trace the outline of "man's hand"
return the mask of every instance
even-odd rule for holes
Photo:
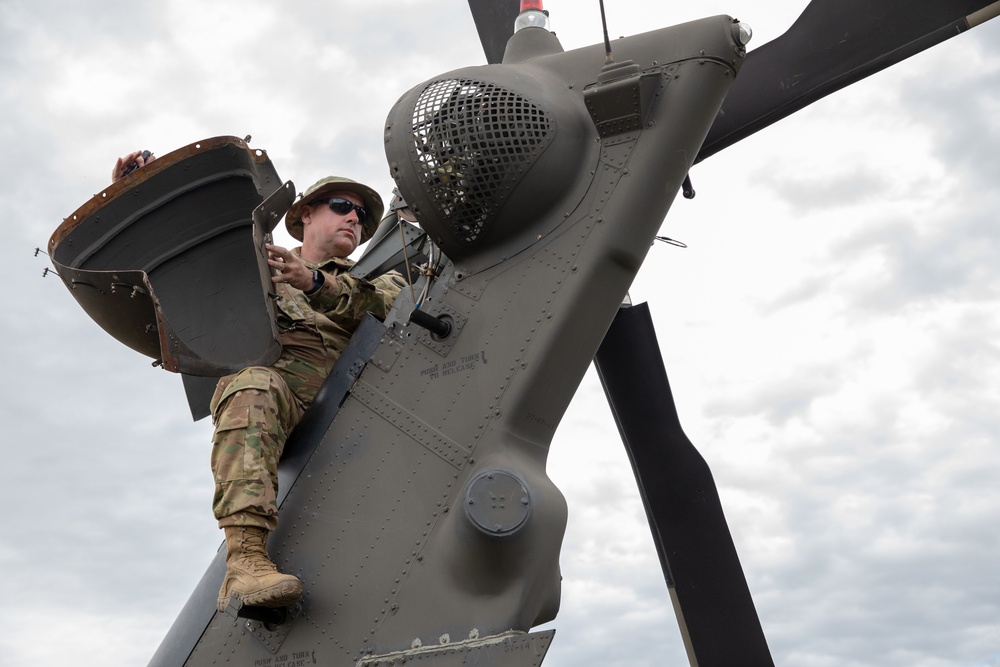
[[[145,151],[148,155],[143,157],[144,151],[135,151],[125,156],[118,158],[112,172],[112,182],[116,182],[136,168],[142,167],[156,159],[154,155]]]
[[[298,257],[284,248],[270,244],[265,245],[269,255],[268,264],[276,273],[271,279],[274,284],[284,282],[302,291],[307,291],[313,288],[313,275],[312,270],[305,266]]]

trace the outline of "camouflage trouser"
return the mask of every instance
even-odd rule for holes
[[[250,367],[220,380],[211,403],[211,407],[215,429],[211,461],[215,484],[213,508],[220,527],[248,525],[274,530],[277,525],[278,464],[288,435],[303,415],[304,409],[280,371],[273,368]],[[315,379],[316,386],[322,382],[323,375]],[[315,393],[314,389],[309,395],[307,405]],[[288,379],[295,386],[295,377]]]

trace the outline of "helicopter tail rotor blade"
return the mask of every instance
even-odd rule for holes
[[[990,0],[813,0],[785,34],[749,52],[698,157],[699,161],[830,94],[973,27],[1000,14],[1000,2]]]
[[[507,42],[513,33],[515,20],[520,12],[520,0],[469,0],[470,9],[473,16],[488,63],[492,64],[501,63]]]
[[[691,663],[703,666],[765,666],[773,663],[708,465],[684,433],[677,414],[647,305],[620,308],[594,360],[631,462]]]

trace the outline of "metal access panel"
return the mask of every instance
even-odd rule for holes
[[[460,667],[471,665],[482,667],[534,667],[540,665],[546,654],[555,631],[551,630],[545,632],[527,633],[511,632],[480,639],[474,634],[468,640],[452,643],[450,636],[443,636],[438,646],[423,647],[419,646],[407,651],[362,659],[358,663],[358,667],[401,667],[407,664],[430,667]]]
[[[49,253],[59,275],[83,309],[107,332],[127,346],[162,363],[165,369],[190,375],[221,376],[249,365],[272,363],[280,354],[267,264],[263,241],[280,218],[280,213],[258,217],[255,230],[254,210],[272,194],[284,199],[292,184],[283,186],[265,151],[251,149],[237,137],[218,137],[191,144],[159,158],[108,187],[74,212],[56,229],[49,242]]]

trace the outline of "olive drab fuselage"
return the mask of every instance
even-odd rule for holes
[[[450,324],[446,337],[410,323],[414,297],[404,288],[385,323],[384,334],[317,445],[281,494],[281,521],[269,543],[275,562],[304,581],[300,615],[282,624],[281,651],[311,650],[328,665],[387,664],[407,652],[487,651],[495,642],[523,647],[525,656],[543,653],[549,636],[515,635],[554,618],[560,603],[559,553],[568,510],[562,495],[545,473],[545,459],[554,431],[624,297],[739,68],[743,48],[732,39],[732,18],[718,17],[617,41],[611,66],[599,46],[564,53],[552,33],[539,28],[522,29],[509,43],[505,64],[457,70],[417,86],[399,100],[386,121],[386,158],[402,195],[443,255],[437,276],[416,281],[421,310]],[[228,635],[236,619],[216,613],[186,659],[187,664],[210,664],[221,652],[239,662],[270,654],[266,643],[279,640],[258,627],[259,637],[235,643]],[[171,654],[162,647],[153,664],[171,664]]]

